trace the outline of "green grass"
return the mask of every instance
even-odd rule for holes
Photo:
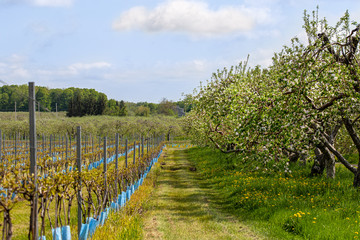
[[[221,210],[219,205],[215,203],[212,189],[209,189],[195,170],[193,164],[189,162],[185,149],[179,148],[167,148],[163,154],[163,158],[158,179],[157,187],[149,203],[146,208],[146,213],[144,219],[144,239],[149,239],[190,240],[195,239],[199,240],[220,239],[260,239],[260,237],[252,231],[245,225],[230,214]]]
[[[242,162],[233,155],[226,155],[214,150],[203,148],[194,148],[187,150],[192,162],[197,168],[208,187],[216,191],[223,208],[255,227],[258,231],[263,232],[270,239],[357,239],[360,232],[360,207],[359,203],[360,193],[352,187],[353,175],[341,166],[337,166],[336,179],[327,179],[323,177],[309,177],[310,165],[306,167],[291,166],[292,173],[257,172],[248,167],[249,163]]]

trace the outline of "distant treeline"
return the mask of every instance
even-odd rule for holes
[[[145,102],[135,103],[119,101],[112,99],[108,100],[107,96],[103,93],[98,92],[93,89],[82,89],[73,87],[64,89],[51,89],[46,87],[36,86],[36,100],[40,105],[40,111],[66,111],[68,116],[102,115],[121,116],[147,116],[159,114],[164,115],[178,115],[180,116],[191,110],[191,106],[186,106],[186,97],[184,101],[173,102],[166,99],[163,99],[160,104],[150,103]],[[0,88],[0,111],[15,111],[15,106],[17,111],[28,111],[28,85],[5,85]],[[39,110],[39,105],[36,109]]]

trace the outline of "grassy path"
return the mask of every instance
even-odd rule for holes
[[[177,239],[185,240],[189,239],[193,240],[198,239],[261,239],[240,222],[230,215],[221,211],[219,207],[214,201],[214,194],[211,189],[206,187],[187,158],[186,150],[182,149],[170,149],[165,152],[163,163],[158,181],[158,185],[147,208],[147,212],[144,221],[144,239]]]

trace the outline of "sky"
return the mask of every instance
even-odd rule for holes
[[[237,65],[249,56],[249,66],[269,66],[274,52],[278,52],[296,36],[305,41],[307,37],[302,28],[304,10],[311,12],[319,5],[319,16],[327,18],[332,25],[349,9],[351,20],[360,22],[360,0],[223,0],[162,0],[158,1],[142,0],[0,0],[0,87],[4,84],[27,84],[34,81],[36,85],[52,88],[66,88],[70,87],[91,88],[104,93],[110,98],[134,102],[159,102],[164,98],[174,101],[180,100],[184,94],[189,94],[202,83],[206,83],[217,70]]]

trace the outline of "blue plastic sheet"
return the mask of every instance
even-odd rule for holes
[[[120,196],[119,194],[118,200],[118,204],[121,206],[119,207],[123,207],[125,205],[126,201],[126,192],[123,191],[121,194]]]
[[[79,237],[79,240],[87,240],[88,236],[89,228],[89,224],[82,224]]]
[[[59,226],[58,228],[52,229],[52,239],[55,240],[62,240],[61,228]]]
[[[62,240],[71,240],[71,235],[70,226],[63,226],[61,230],[62,234]]]
[[[105,222],[106,218],[106,213],[104,210],[102,213],[101,211],[100,220],[99,221],[102,226]]]
[[[116,202],[112,202],[111,205],[111,210],[114,211],[118,211],[119,209],[119,204]]]
[[[92,218],[91,218],[89,222],[89,237],[92,237],[95,232],[96,229],[98,225],[98,221],[96,219]]]
[[[121,207],[123,206],[121,204],[122,200],[122,194],[119,194],[117,200],[118,205]]]

